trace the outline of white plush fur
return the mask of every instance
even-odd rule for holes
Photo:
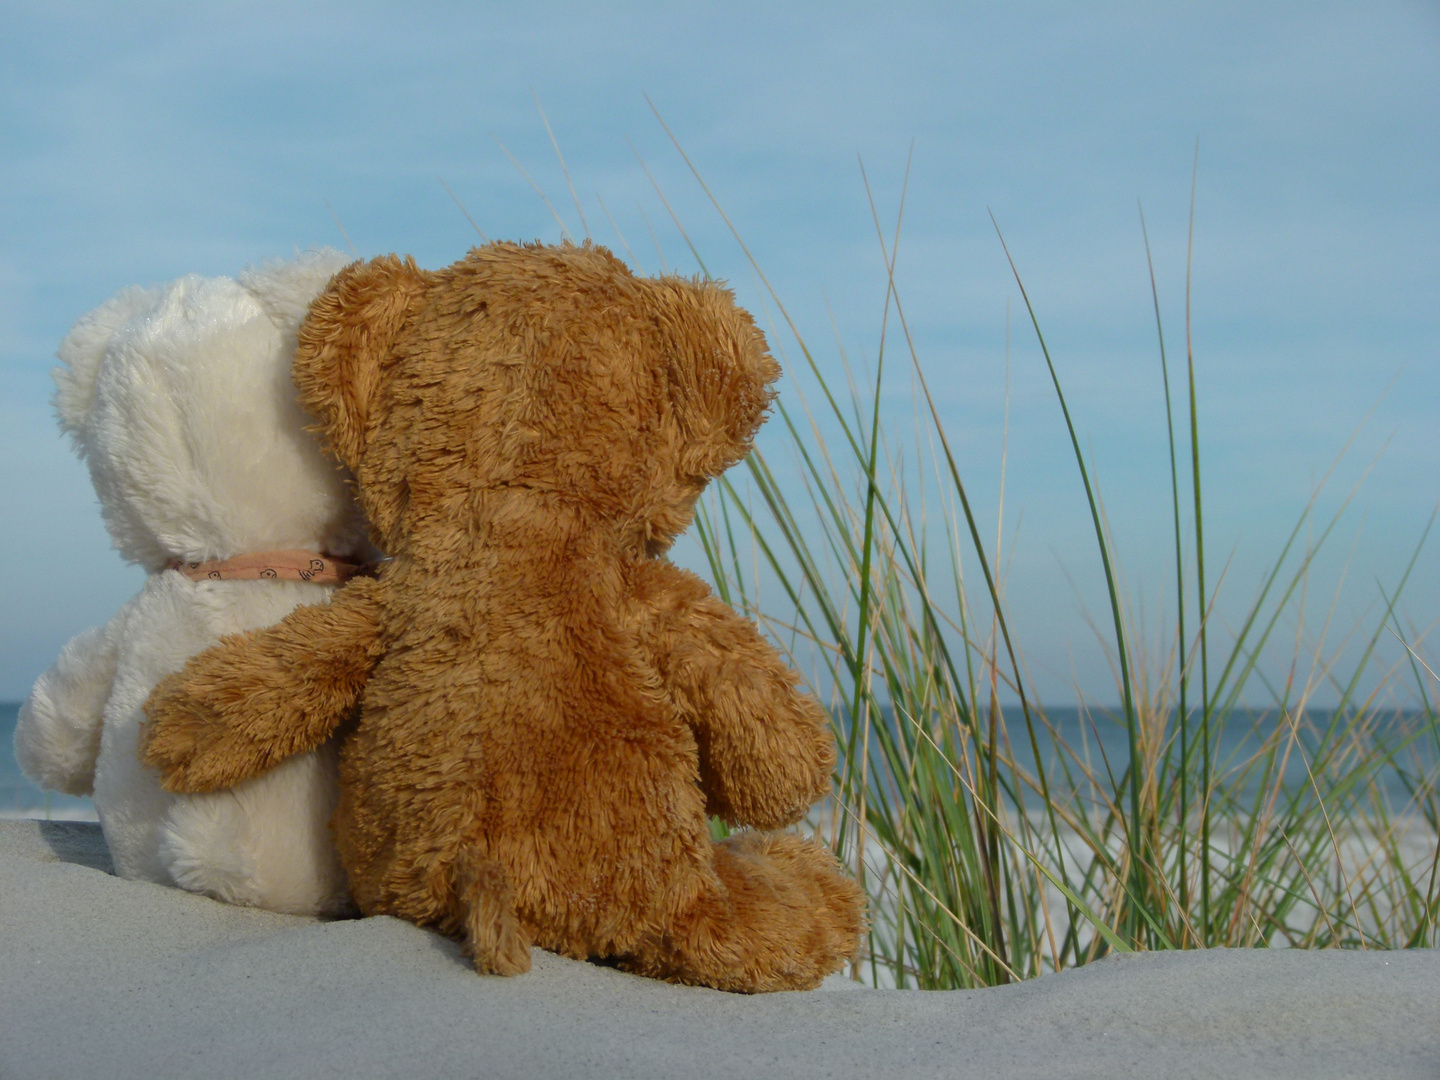
[[[271,580],[194,582],[165,566],[170,560],[202,561],[276,549],[313,550],[362,561],[373,555],[344,475],[306,431],[307,418],[296,404],[289,366],[308,304],[347,260],[328,250],[246,272],[237,279],[188,276],[157,290],[127,289],[79,321],[60,347],[55,403],[61,424],[88,465],[115,548],[151,573],[143,589],[106,624],[71,640],[22,706],[14,743],[23,771],[49,788],[92,796],[119,875],[171,884],[236,903],[295,913],[340,913],[350,901],[326,827],[337,797],[333,746],[292,758],[268,774],[232,789],[205,795],[172,795],[136,756],[144,703],[155,683],[223,636],[277,622],[298,604],[327,602],[331,586]]]

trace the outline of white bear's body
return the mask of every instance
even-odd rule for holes
[[[373,554],[344,476],[309,435],[289,377],[295,337],[310,301],[347,260],[330,251],[244,273],[239,279],[186,277],[157,290],[126,290],[80,321],[60,348],[56,402],[61,421],[89,466],[107,526],[121,554],[150,572],[145,587],[108,622],[71,640],[22,706],[15,737],[16,758],[26,773],[50,789],[92,796],[119,875],[177,885],[235,903],[309,915],[345,911],[349,894],[327,830],[336,797],[334,747],[327,745],[235,788],[198,796],[164,792],[154,771],[141,765],[137,752],[144,703],[155,684],[223,636],[276,623],[299,604],[327,602],[333,586],[296,581],[191,580],[168,564],[220,560],[262,551],[305,550],[361,562]]]

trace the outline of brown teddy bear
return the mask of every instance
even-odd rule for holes
[[[343,269],[309,308],[293,366],[300,397],[335,456],[352,471],[378,546],[394,555],[374,579],[352,581],[327,605],[299,609],[276,626],[228,638],[156,687],[143,753],[172,790],[205,791],[241,782],[341,731],[341,798],[332,826],[355,898],[364,913],[396,915],[462,939],[478,971],[511,975],[529,969],[531,943],[570,957],[612,958],[622,968],[653,977],[744,992],[811,988],[856,952],[864,918],[864,895],[823,846],[787,832],[742,832],[712,843],[706,815],[770,831],[796,822],[827,790],[835,753],[825,714],[758,631],[662,554],[688,524],[704,484],[747,454],[779,373],[760,332],[723,286],[673,277],[638,279],[603,247],[490,244],[438,273],[389,255]]]

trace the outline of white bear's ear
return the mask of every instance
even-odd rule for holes
[[[304,319],[310,304],[336,274],[354,260],[331,248],[322,248],[305,252],[292,259],[269,261],[257,267],[247,268],[237,276],[238,283],[253,295],[276,325],[287,330],[297,328]]]
[[[404,325],[421,302],[432,276],[418,268],[412,258],[389,255],[353,264],[340,271],[311,305],[300,332],[292,371],[302,407],[315,416],[333,454],[355,472],[364,453],[375,400],[382,378],[382,369]]]
[[[82,456],[86,450],[84,432],[93,407],[99,369],[107,348],[117,332],[130,322],[153,308],[160,294],[159,290],[133,286],[119,292],[109,300],[79,319],[60,344],[56,356],[62,363],[51,370],[56,387],[53,402],[61,428],[72,437]]]

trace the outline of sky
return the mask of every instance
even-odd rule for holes
[[[85,469],[58,433],[50,403],[53,350],[72,322],[122,287],[218,273],[321,244],[446,266],[479,240],[457,200],[488,237],[552,242],[589,233],[645,273],[700,271],[676,219],[713,275],[730,281],[788,367],[781,400],[797,403],[809,377],[757,274],[667,135],[661,116],[744,241],[828,378],[844,383],[842,360],[871,373],[889,327],[881,422],[897,446],[917,438],[910,361],[886,311],[887,278],[866,187],[889,236],[905,199],[894,284],[979,518],[995,530],[1003,452],[1007,603],[1039,697],[1055,704],[1116,699],[1104,646],[1105,589],[1083,490],[1050,379],[996,231],[1002,231],[1038,317],[1102,497],[1129,604],[1156,642],[1173,615],[1173,549],[1164,399],[1139,205],[1148,228],[1173,379],[1183,379],[1188,219],[1194,174],[1191,320],[1211,582],[1224,573],[1215,626],[1237,626],[1327,469],[1306,543],[1343,509],[1266,661],[1275,682],[1294,648],[1358,652],[1404,573],[1440,495],[1440,7],[1433,3],[749,4],[28,3],[6,0],[0,29],[0,700],[20,700],[69,637],[110,617],[144,580],[109,547]],[[1434,667],[1440,650],[1423,636],[1440,612],[1440,562],[1433,539],[1416,560],[1396,613]],[[796,491],[793,464],[773,423],[759,441]],[[1381,667],[1401,655],[1393,636],[1381,635]],[[699,567],[693,544],[675,554]]]

